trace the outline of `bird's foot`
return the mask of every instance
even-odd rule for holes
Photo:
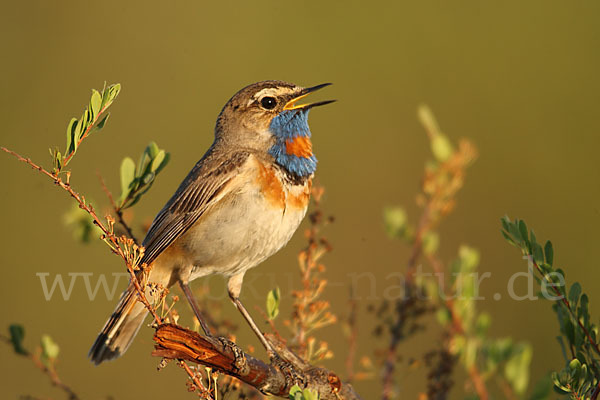
[[[306,381],[304,373],[293,364],[289,361],[283,358],[273,351],[269,351],[269,357],[272,365],[283,373],[285,377],[287,386],[290,387],[297,384],[301,387],[305,387]]]
[[[224,349],[228,349],[233,353],[234,357],[233,367],[234,367],[236,373],[242,376],[248,374],[250,370],[244,351],[235,343],[226,338],[222,337],[217,338],[222,345]]]

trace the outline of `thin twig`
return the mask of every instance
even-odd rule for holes
[[[463,184],[466,167],[476,158],[476,150],[468,141],[462,140],[459,144],[459,149],[448,159],[442,162],[434,169],[426,168],[420,196],[424,199],[424,207],[413,238],[411,251],[407,264],[405,285],[406,291],[402,299],[396,302],[397,319],[394,324],[390,327],[391,337],[389,345],[386,351],[383,374],[383,387],[382,400],[389,400],[392,395],[393,376],[398,345],[405,336],[405,325],[411,315],[411,309],[418,304],[420,288],[415,282],[415,273],[417,265],[423,253],[423,241],[427,233],[432,231],[442,217],[449,213],[454,204],[454,197]],[[435,132],[431,131],[431,125],[424,124],[430,139],[434,136]],[[446,179],[439,179],[440,175]]]
[[[37,353],[28,355],[29,358],[33,361],[34,365],[50,378],[52,384],[57,387],[64,391],[68,396],[69,400],[80,400],[79,396],[66,384],[61,380],[53,366],[46,366],[42,361],[39,356],[40,350],[38,349]]]
[[[590,333],[585,327],[579,318],[574,315],[569,300],[563,295],[560,292],[554,285],[550,285],[556,295],[566,308],[573,317],[573,318],[578,324],[581,329],[585,334],[590,344],[595,351],[600,355],[600,349],[599,344],[595,342]],[[532,263],[543,278],[546,276],[538,264],[531,255],[527,255],[528,261]]]
[[[210,393],[204,386],[197,376],[190,368],[184,360],[179,360],[179,364],[186,372],[190,378],[194,385],[194,388],[199,391],[200,396],[206,399],[212,400],[213,396]]]
[[[447,333],[449,336],[461,335],[465,335],[466,333],[464,326],[464,322],[455,310],[453,299],[448,294],[446,290],[444,290],[445,296],[445,306],[450,314],[452,323]],[[481,373],[475,364],[468,369],[468,373],[471,380],[480,400],[487,400],[489,396],[486,385]],[[442,262],[433,254],[428,254],[427,259],[437,274],[445,274],[445,268]],[[447,348],[449,344],[447,339],[444,345]]]
[[[357,316],[358,312],[358,305],[355,297],[355,293],[353,287],[351,287],[349,305],[350,311],[348,317],[349,334],[348,343],[348,352],[346,360],[347,381],[352,382],[355,375],[354,366],[356,355],[358,332]]]
[[[135,244],[139,246],[139,242],[133,233],[132,228],[125,222],[122,209],[117,205],[114,199],[112,194],[105,183],[104,179],[98,171],[97,175],[100,181],[103,190],[107,196],[112,207],[116,215],[118,223],[124,228],[128,236],[133,240]]]
[[[4,147],[0,147],[0,149],[14,156],[20,161],[29,165],[34,169],[50,178],[57,185],[70,194],[78,203],[80,208],[86,211],[92,217],[94,224],[98,226],[102,231],[104,235],[104,240],[115,254],[119,255],[125,262],[133,284],[139,299],[149,311],[152,315],[158,324],[161,320],[155,310],[148,301],[138,279],[133,265],[129,262],[127,257],[123,250],[117,237],[108,229],[104,225],[97,215],[92,205],[85,202],[85,198],[81,195],[73,190],[70,184],[62,180],[59,175],[51,173],[42,167],[36,164],[31,159],[26,158],[15,152]]]
[[[498,385],[502,391],[506,400],[516,400],[518,399],[509,383],[504,379],[501,377],[497,377],[496,381],[498,382]]]
[[[468,373],[470,378],[474,385],[476,393],[477,393],[480,400],[488,400],[489,397],[485,383],[477,367],[474,365],[468,369]]]
[[[62,381],[54,367],[54,365],[50,363],[46,364],[40,358],[41,349],[39,347],[35,353],[25,352],[15,352],[15,354],[25,357],[31,360],[36,368],[37,368],[43,373],[48,376],[52,384],[65,392],[68,396],[69,400],[80,400],[79,396],[75,393],[73,389]],[[13,341],[8,337],[0,333],[0,340],[13,347]]]
[[[90,124],[83,134],[79,139],[74,149],[77,149],[82,142],[89,134],[91,130],[96,124],[96,123],[105,110],[112,104],[109,102],[96,114],[94,119]],[[68,165],[67,164],[74,155],[76,151],[77,150],[73,150],[70,154],[68,154],[66,158],[63,159],[62,164],[64,166]]]
[[[417,288],[414,283],[414,275],[416,267],[422,253],[422,243],[423,237],[426,231],[430,226],[430,211],[431,203],[428,203],[420,219],[407,265],[406,292],[403,297],[395,307],[398,312],[398,316],[396,322],[390,329],[391,333],[390,343],[387,349],[385,357],[383,376],[383,381],[382,400],[389,400],[392,396],[393,376],[395,369],[396,354],[398,346],[404,336],[403,328],[408,317],[408,311],[410,307],[409,302],[413,302],[415,299]]]

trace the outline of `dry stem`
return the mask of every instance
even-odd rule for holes
[[[197,333],[172,324],[163,324],[156,328],[154,339],[156,343],[154,352],[154,356],[185,360],[207,366],[239,379],[266,394],[287,398],[290,389],[294,382],[292,377],[281,371],[279,367],[270,364],[266,364],[248,354],[244,354],[246,362],[240,370],[236,365],[236,355],[218,339],[201,335]],[[304,380],[308,383],[307,387],[318,392],[321,400],[360,399],[349,384],[342,384],[337,375],[322,368],[310,366],[288,352],[280,350],[280,355],[289,362],[304,375]]]
[[[434,229],[441,219],[453,209],[455,202],[455,195],[463,185],[466,167],[476,158],[477,154],[475,147],[466,140],[460,140],[459,149],[453,153],[451,157],[433,168],[426,167],[422,188],[422,192],[417,199],[423,208],[413,240],[410,255],[407,262],[406,283],[406,294],[396,303],[397,318],[391,329],[391,338],[385,357],[383,376],[383,400],[389,400],[392,395],[393,376],[398,345],[405,336],[405,326],[411,314],[411,308],[415,308],[419,299],[420,288],[414,283],[414,276],[417,265],[423,253],[423,241],[426,234]],[[485,387],[474,381],[475,387],[481,389],[480,395],[484,395],[483,400],[487,399],[487,391],[482,391]],[[426,127],[428,136],[433,137],[433,133]],[[472,376],[477,380],[477,374]]]

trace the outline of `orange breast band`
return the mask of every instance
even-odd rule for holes
[[[285,150],[288,155],[294,155],[298,157],[307,158],[311,157],[313,155],[312,150],[312,143],[309,137],[305,136],[299,136],[294,138],[286,140],[285,145]]]
[[[283,209],[285,206],[285,193],[281,182],[276,175],[273,169],[265,166],[261,163],[259,163],[259,167],[258,182],[265,197],[272,206]]]

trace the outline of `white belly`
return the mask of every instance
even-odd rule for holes
[[[246,185],[221,200],[217,206],[204,216],[183,236],[173,244],[186,256],[184,262],[191,265],[180,265],[183,280],[193,280],[199,277],[214,273],[232,276],[256,266],[282,248],[290,240],[306,213],[310,184],[309,180],[304,186],[292,186],[282,185],[283,192],[280,207],[260,185]],[[307,200],[303,202],[298,201],[299,195]]]

